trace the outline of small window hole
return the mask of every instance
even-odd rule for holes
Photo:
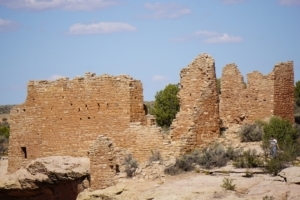
[[[26,147],[21,147],[21,149],[23,153],[25,159],[27,159],[27,152]]]

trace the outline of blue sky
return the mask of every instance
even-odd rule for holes
[[[16,0],[0,0],[0,62],[1,68],[0,91],[0,105],[7,104],[19,104],[24,102],[27,94],[27,84],[29,80],[53,80],[60,77],[68,77],[72,79],[77,76],[83,76],[85,72],[94,72],[98,75],[105,74],[115,75],[128,74],[134,78],[142,81],[144,90],[144,100],[153,100],[156,93],[170,83],[178,83],[180,79],[180,70],[188,65],[198,55],[205,52],[211,55],[215,59],[217,76],[220,77],[224,66],[229,63],[236,63],[244,77],[247,73],[257,70],[265,74],[270,73],[277,62],[294,61],[295,81],[300,80],[300,0],[163,0],[159,1],[145,0]]]

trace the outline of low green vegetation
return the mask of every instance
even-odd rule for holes
[[[195,170],[195,165],[199,165],[203,168],[208,169],[215,167],[221,167],[226,165],[230,161],[232,161],[233,165],[238,168],[253,168],[260,167],[264,168],[267,172],[275,175],[283,169],[291,164],[292,161],[298,156],[300,156],[300,125],[293,125],[290,121],[277,117],[273,117],[267,122],[256,122],[254,125],[248,126],[242,130],[240,134],[248,141],[258,141],[254,138],[261,138],[264,155],[260,156],[255,149],[250,149],[246,151],[242,149],[235,149],[231,147],[226,148],[220,144],[214,144],[202,150],[195,150],[187,154],[183,155],[177,159],[175,165],[165,169],[165,174],[175,175],[183,172]],[[270,138],[272,134],[277,139],[280,148],[277,152],[276,157],[271,158],[269,154],[270,150]]]
[[[253,124],[247,124],[243,125],[239,133],[240,138],[241,142],[251,142],[260,141],[262,140],[263,130],[262,124],[261,122],[257,122]]]
[[[283,169],[287,167],[292,161],[296,159],[296,157],[300,155],[300,129],[299,129],[289,121],[278,117],[272,117],[268,123],[264,123],[263,128],[264,132],[263,137],[262,147],[265,153],[266,161],[267,162],[266,166],[266,170],[270,173],[275,175]],[[277,139],[280,150],[278,150],[275,158],[270,158],[269,153],[270,152],[269,145],[269,141],[272,134]]]
[[[225,148],[223,145],[219,144],[215,144],[211,146],[202,150],[202,151],[196,149],[190,153],[182,155],[182,156],[176,159],[176,161],[175,165],[165,169],[165,173],[171,175],[175,175],[180,173],[194,170],[195,166],[195,165],[199,165],[203,167],[204,168],[209,169],[213,167],[220,167],[225,166],[228,162],[229,161],[235,159],[240,155],[241,151],[241,149],[239,149],[235,150],[235,149],[231,147]]]
[[[300,81],[297,81],[295,84],[294,91],[294,95],[295,103],[299,108],[300,106]]]
[[[10,134],[10,128],[9,123],[8,123],[6,118],[3,118],[1,123],[0,121],[0,155],[3,155],[7,154],[9,138]]]
[[[2,121],[1,123],[0,121],[0,136],[3,136],[8,139],[10,134],[10,126],[7,120],[7,118],[3,118]]]
[[[250,149],[246,151],[243,151],[240,155],[240,156],[235,159],[234,160],[233,165],[238,168],[255,168],[261,166],[263,166],[263,162],[262,158],[260,158],[257,154],[256,150],[254,149]]]
[[[127,154],[124,159],[124,163],[123,163],[125,166],[125,171],[126,173],[128,178],[130,178],[134,176],[134,173],[138,167],[138,164],[136,158],[135,160],[131,154]]]
[[[232,190],[233,192],[236,188],[236,186],[237,185],[233,184],[233,179],[227,178],[225,177],[223,180],[223,184],[220,186],[227,190]]]
[[[151,157],[150,155],[149,160],[150,164],[152,162],[158,161],[162,162],[163,161],[160,151],[156,150],[151,150]]]
[[[263,200],[274,200],[276,199],[272,196],[269,196],[267,195],[263,197]]]

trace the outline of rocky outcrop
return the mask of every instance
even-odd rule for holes
[[[290,167],[283,170],[279,173],[279,176],[283,177],[287,183],[300,184],[300,167],[294,166],[295,167]]]
[[[36,200],[41,199],[49,200],[56,199],[70,199],[68,200],[76,199],[77,194],[89,186],[89,170],[90,164],[88,158],[81,157],[59,156],[53,156],[49,157],[41,158],[32,161],[24,168],[20,169],[13,174],[3,175],[0,180],[0,199],[17,199],[19,200],[32,199]]]

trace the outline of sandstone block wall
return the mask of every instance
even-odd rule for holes
[[[187,147],[183,147],[184,151],[188,151],[192,146],[199,145],[210,142],[219,135],[220,128],[219,119],[219,109],[217,87],[215,71],[215,63],[213,58],[207,54],[201,54],[186,68],[182,69],[180,75],[181,78],[179,95],[180,101],[180,110],[172,124],[172,129],[171,133],[174,140],[183,140]]]
[[[293,99],[294,94],[293,90],[294,86],[294,81],[293,62],[287,62],[276,65],[271,73],[265,76],[257,71],[247,74],[248,85],[244,82],[243,77],[235,64],[229,64],[224,67],[222,72],[221,83],[220,108],[220,119],[221,117],[223,127],[228,127],[232,124],[252,123],[259,119],[265,119],[275,115],[279,116],[294,122]]]
[[[143,100],[142,85],[140,81],[135,80],[128,76],[123,75],[115,77],[107,75],[97,76],[93,74],[87,73],[85,77],[81,77],[71,80],[65,79],[61,79],[52,82],[44,81],[30,81],[28,85],[28,95],[25,103],[15,107],[11,112],[11,133],[9,151],[9,164],[8,171],[12,172],[25,165],[31,160],[35,158],[58,155],[81,156],[88,156],[88,148],[100,134],[105,135],[109,135],[118,146],[123,146],[123,138],[119,135],[129,126],[130,122],[143,122],[145,115],[143,104]]]
[[[274,92],[274,115],[279,116],[280,116],[291,121],[292,122],[294,122],[294,75],[293,62],[291,61],[289,62],[283,62],[276,65],[275,64],[274,71],[273,69],[275,75]]]
[[[178,95],[180,99],[180,110],[172,124],[169,136],[162,134],[161,129],[155,125],[155,117],[147,115],[143,102],[143,90],[141,82],[125,75],[115,76],[104,75],[100,76],[87,72],[84,77],[78,77],[72,80],[66,78],[55,81],[29,81],[28,86],[28,95],[24,104],[14,107],[11,111],[11,132],[9,148],[8,172],[13,172],[33,159],[50,156],[72,156],[89,157],[91,162],[90,171],[92,189],[103,188],[114,184],[114,178],[123,161],[124,156],[129,153],[140,163],[147,162],[153,151],[159,151],[164,159],[169,159],[173,160],[182,153],[187,152],[197,147],[211,143],[219,136],[221,119],[223,128],[235,123],[253,122],[257,119],[263,119],[273,115],[277,115],[293,121],[294,74],[292,62],[279,63],[269,75],[265,76],[258,72],[254,72],[248,75],[248,85],[244,84],[243,77],[235,64],[229,64],[224,67],[221,82],[221,88],[220,103],[217,88],[214,59],[206,54],[201,54],[187,67],[181,70],[180,90]]]
[[[102,135],[99,135],[92,146],[89,148],[90,168],[90,172],[91,176],[90,185],[92,190],[100,189],[105,188],[111,186],[115,184],[114,177],[118,168],[119,167],[115,164],[116,156],[114,152],[114,144],[109,138]]]

